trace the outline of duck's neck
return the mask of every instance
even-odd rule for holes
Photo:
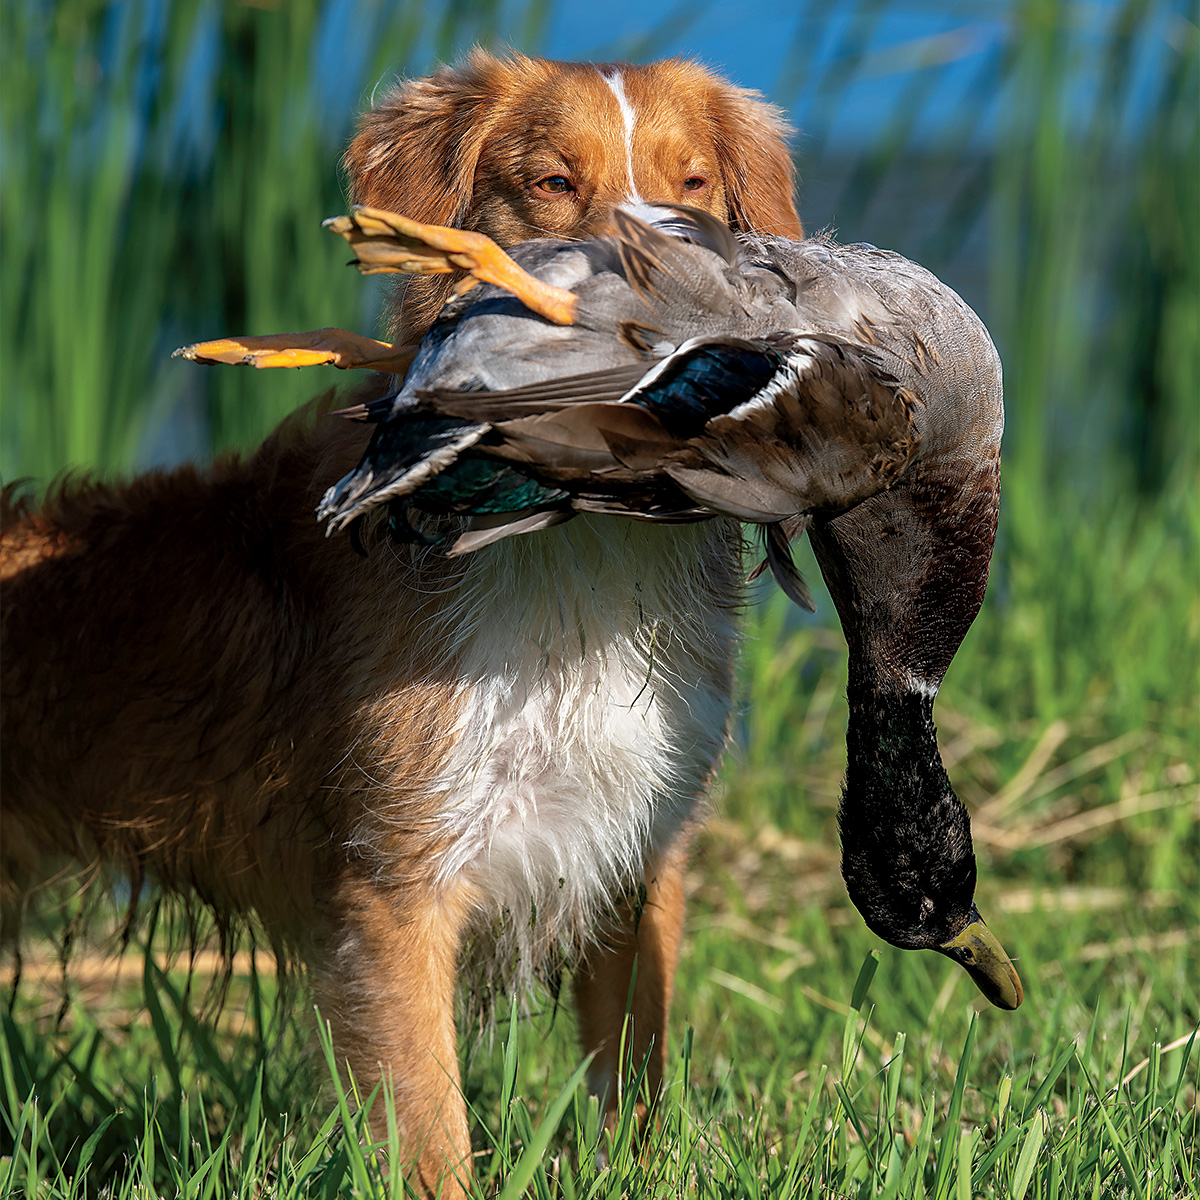
[[[868,808],[885,807],[893,811],[910,793],[915,797],[928,795],[932,785],[949,787],[938,749],[932,711],[935,692],[931,687],[906,690],[879,687],[873,680],[852,680],[848,693],[849,713],[847,736],[848,761],[846,783],[857,804]]]
[[[934,823],[943,828],[951,811],[956,814],[963,809],[952,789],[940,755],[932,713],[933,689],[894,690],[861,679],[852,681],[848,694],[847,769],[840,817],[845,843],[861,845],[878,841],[881,852],[892,842],[901,847],[923,845],[922,831]]]
[[[815,523],[809,532],[817,558],[841,618],[859,685],[878,692],[936,691],[984,598],[998,510],[998,463],[990,460],[977,464],[942,466],[939,471],[913,470],[903,483],[829,520]]]
[[[987,463],[966,473],[957,488],[917,472],[902,485],[874,497],[811,530],[814,548],[842,621],[850,658],[848,765],[842,816],[846,847],[872,839],[894,837],[902,845],[913,844],[917,858],[925,851],[920,828],[936,821],[964,828],[969,850],[969,822],[950,786],[938,749],[932,715],[933,702],[950,661],[982,604],[995,528],[997,476]]]

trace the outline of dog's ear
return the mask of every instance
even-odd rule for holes
[[[784,119],[781,109],[763,100],[758,92],[723,84],[713,89],[709,106],[709,116],[728,201],[730,223],[737,229],[801,238],[805,235],[793,199],[796,175],[786,139],[794,132]]]
[[[477,48],[462,66],[441,68],[429,77],[399,83],[364,115],[344,158],[353,202],[390,210],[425,223],[458,226],[470,211],[476,168],[481,149],[491,129],[494,83],[504,64]]]

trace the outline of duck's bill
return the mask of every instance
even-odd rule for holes
[[[972,909],[970,920],[960,933],[937,949],[961,965],[971,977],[984,995],[993,1005],[1008,1010],[1015,1010],[1023,1001],[1023,988],[1011,961],[996,937],[990,931],[976,910]]]

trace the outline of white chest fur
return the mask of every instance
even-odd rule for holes
[[[440,880],[466,882],[478,900],[480,922],[498,934],[499,943],[488,956],[498,968],[523,975],[550,951],[566,948],[590,932],[615,895],[641,880],[644,861],[673,837],[696,806],[725,743],[730,701],[737,571],[736,530],[715,522],[694,526],[659,527],[617,519],[582,517],[560,528],[505,541],[475,555],[455,604],[462,698],[459,737],[438,782],[446,801],[439,814]]]

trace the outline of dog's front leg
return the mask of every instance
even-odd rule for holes
[[[599,1095],[610,1127],[620,1105],[626,1063],[635,1074],[647,1060],[646,1081],[651,1106],[661,1090],[667,1059],[667,1023],[682,935],[685,906],[684,870],[691,834],[681,832],[665,853],[646,863],[644,894],[622,904],[619,924],[587,951],[575,974],[574,997],[584,1052],[596,1052],[589,1073],[589,1088]],[[625,1038],[625,1064],[621,1062],[622,1036],[627,1013],[630,1021]]]
[[[454,891],[389,887],[367,879],[350,877],[338,886],[327,920],[328,942],[315,955],[312,971],[315,998],[323,1018],[330,1022],[335,1052],[341,1065],[349,1065],[365,1097],[382,1077],[392,1081],[404,1165],[410,1183],[446,1200],[462,1196],[471,1170],[471,1150],[457,1056],[454,1004],[457,960],[465,908],[464,898]],[[382,1096],[372,1108],[371,1127],[376,1139],[388,1135]]]

